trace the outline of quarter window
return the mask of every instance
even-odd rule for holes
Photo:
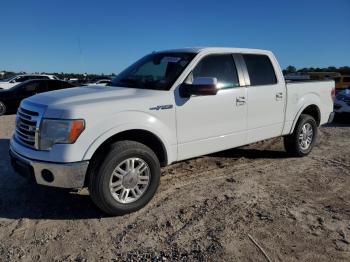
[[[209,55],[203,58],[197,65],[193,71],[193,78],[202,77],[208,77],[217,78],[218,84],[218,88],[222,89],[231,88],[239,86],[239,82],[237,72],[232,55],[228,54],[222,55]]]
[[[257,85],[267,85],[276,84],[277,80],[274,69],[270,60],[268,56],[264,55],[246,54],[244,54],[243,57],[245,61],[249,75],[250,79],[250,83],[252,86]]]

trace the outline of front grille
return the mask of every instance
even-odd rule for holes
[[[18,110],[16,120],[16,127],[15,136],[18,141],[19,142],[24,145],[28,147],[37,149],[38,144],[37,146],[38,129],[40,122],[40,116],[39,112],[38,112],[20,107]]]

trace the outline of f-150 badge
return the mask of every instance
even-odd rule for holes
[[[159,105],[155,107],[151,107],[150,110],[164,110],[173,108],[173,105]]]

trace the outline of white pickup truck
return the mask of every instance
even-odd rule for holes
[[[111,215],[123,214],[135,211],[147,204],[156,192],[160,179],[160,168],[175,162],[284,135],[285,149],[295,156],[306,156],[315,144],[318,126],[331,121],[333,116],[334,81],[324,81],[286,83],[276,59],[270,51],[234,48],[186,48],[152,53],[142,58],[115,77],[107,87],[89,86],[39,94],[22,101],[16,120],[16,130],[11,140],[10,147],[11,162],[15,170],[22,175],[34,178],[37,184],[67,188],[77,188],[88,187],[92,199],[99,208]]]

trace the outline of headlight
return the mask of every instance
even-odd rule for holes
[[[85,120],[63,120],[47,119],[43,119],[40,128],[40,143],[39,148],[42,150],[49,150],[55,144],[71,144],[75,142],[85,128]]]

